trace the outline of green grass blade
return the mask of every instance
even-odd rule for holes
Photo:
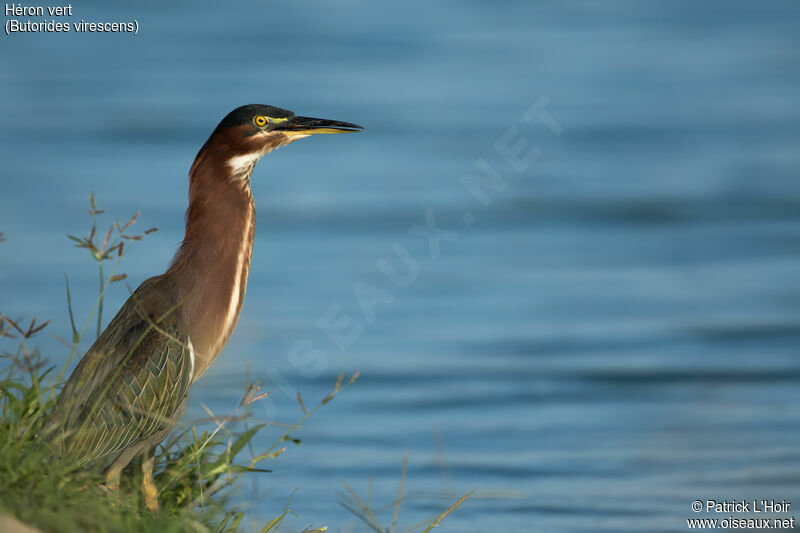
[[[71,298],[71,294],[67,275],[65,273],[66,294],[68,309],[69,318],[73,336],[72,340],[74,345],[77,345],[80,339],[80,335],[75,325],[74,315],[73,312]]]

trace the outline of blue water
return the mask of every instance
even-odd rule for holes
[[[197,150],[221,117],[239,104],[258,102],[365,125],[363,134],[311,138],[267,156],[252,175],[259,220],[249,290],[237,331],[223,354],[192,391],[189,419],[231,412],[239,402],[248,370],[273,396],[253,406],[253,418],[286,423],[298,419],[297,390],[310,406],[326,395],[339,372],[361,371],[361,379],[296,432],[303,442],[267,465],[274,473],[257,476],[233,493],[255,527],[279,513],[296,486],[292,507],[299,515],[285,531],[327,524],[332,532],[365,530],[339,503],[343,479],[364,497],[371,478],[377,504],[393,500],[405,452],[410,456],[401,527],[435,516],[468,490],[478,492],[441,526],[447,531],[683,531],[694,499],[773,498],[800,504],[800,287],[800,6],[795,2],[394,2],[244,2],[141,3],[124,7],[96,2],[73,4],[73,21],[139,21],[139,35],[3,35],[0,56],[0,181],[0,312],[53,320],[48,333],[69,338],[62,275],[70,278],[79,320],[85,321],[97,284],[89,259],[64,237],[87,230],[87,196],[93,189],[110,222],[142,210],[140,228],[159,228],[122,263],[132,286],[164,269],[182,236],[188,168]],[[475,175],[480,157],[505,181],[485,206],[460,183],[464,174]],[[333,305],[362,332],[341,348],[316,323]],[[393,247],[397,242],[417,262],[407,287],[392,283],[375,264],[380,259],[406,273]],[[369,323],[353,293],[357,282],[383,291]],[[509,146],[524,138],[538,156],[511,164],[494,145]],[[433,246],[408,228],[424,225],[429,208],[446,237]],[[315,359],[289,359],[290,346],[304,339],[314,344]],[[39,344],[53,362],[63,362],[66,350],[45,334]],[[108,295],[106,320],[128,294],[121,283]],[[282,430],[273,426],[253,446],[258,452]]]

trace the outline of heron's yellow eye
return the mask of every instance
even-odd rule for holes
[[[257,126],[262,127],[266,125],[268,121],[266,117],[262,116],[256,116],[254,120],[254,122]]]

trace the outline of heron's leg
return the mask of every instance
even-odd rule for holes
[[[153,477],[153,471],[155,455],[155,449],[152,449],[144,454],[142,462],[142,471],[143,475],[142,490],[147,508],[153,512],[157,511],[159,508],[157,489]]]
[[[105,472],[106,488],[110,491],[117,491],[119,488],[121,474],[123,470],[140,451],[141,450],[134,447],[131,447],[122,452],[120,455]]]
[[[106,481],[106,488],[112,491],[116,491],[119,489],[121,470],[122,472],[122,467],[118,467],[117,465],[113,465],[106,473],[105,477]]]

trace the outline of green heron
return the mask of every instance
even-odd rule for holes
[[[154,447],[169,434],[184,409],[189,388],[208,368],[222,350],[236,326],[245,295],[254,237],[255,209],[249,179],[257,161],[268,152],[313,134],[353,132],[363,128],[351,123],[296,116],[290,111],[266,105],[245,105],[234,110],[223,119],[197,154],[189,174],[189,199],[184,240],[165,273],[146,280],[133,293],[79,363],[59,395],[48,426],[55,429],[61,451],[82,466],[96,465],[104,471],[109,489],[117,489],[122,469],[142,453],[143,491],[147,508],[158,509],[157,493],[153,480]]]

